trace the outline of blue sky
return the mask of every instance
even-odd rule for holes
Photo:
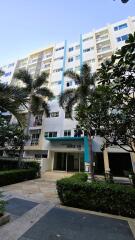
[[[48,43],[52,43],[62,41],[66,39],[71,42],[76,41],[79,37],[80,33],[84,33],[104,26],[104,25],[118,21],[129,16],[135,15],[135,0],[130,0],[128,4],[122,4],[120,0],[50,0],[1,0],[0,7],[0,27],[1,31],[0,38],[0,65],[2,65],[23,57],[33,50],[39,49],[45,47]]]

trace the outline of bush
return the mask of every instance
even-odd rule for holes
[[[18,160],[16,159],[8,159],[4,158],[6,159],[0,159],[0,171],[7,170],[18,169]],[[21,164],[21,168],[27,169],[30,168],[36,168],[39,172],[40,170],[40,164],[38,162],[34,161],[22,161]]]
[[[38,173],[36,169],[34,168],[30,168],[32,169],[20,169],[16,170],[2,171],[0,173],[0,186],[3,186],[16,183],[23,181],[28,180],[34,179],[38,177]]]
[[[130,186],[126,186],[118,184],[109,184],[105,182],[92,182],[90,183],[85,181],[81,181],[81,178],[73,176],[74,177],[58,180],[57,183],[57,188],[58,194],[62,204],[72,207],[80,208],[90,210],[108,213],[120,215],[130,217],[135,217],[135,190],[134,188]]]
[[[0,201],[0,217],[3,216],[5,209],[5,201],[1,200]],[[0,196],[1,198],[1,193]]]

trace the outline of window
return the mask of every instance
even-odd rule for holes
[[[55,81],[51,83],[51,85],[55,85],[56,84],[60,85],[62,81]]]
[[[51,112],[50,115],[50,117],[59,117],[59,112]]]
[[[75,67],[75,72],[79,72],[80,70],[80,66],[76,66],[78,67]]]
[[[83,52],[85,53],[90,51],[90,48],[86,48],[88,49],[84,49]]]
[[[46,149],[45,153],[41,154],[35,154],[35,157],[36,159],[47,158],[48,154],[48,151]]]
[[[71,118],[69,114],[70,113],[65,112],[65,118],[67,119]]]
[[[42,124],[42,115],[37,115],[36,117],[35,115],[35,119],[33,125],[34,126],[41,126]]]
[[[7,72],[7,74],[6,72],[4,76],[7,77],[11,75],[11,72]]]
[[[31,136],[31,145],[38,145],[39,138],[40,134],[40,130],[34,130],[36,131],[32,131]]]
[[[83,50],[84,53],[94,50],[94,47],[89,48]]]
[[[64,45],[63,47],[60,47],[55,50],[55,51],[59,51],[64,49]]]
[[[80,45],[76,45],[75,48],[76,50],[80,49]]]
[[[67,69],[65,70],[67,71],[73,71],[73,68],[69,68]]]
[[[71,130],[64,130],[64,136],[71,136]]]
[[[80,60],[80,55],[78,55],[74,58],[77,60]]]
[[[69,58],[68,57],[68,62],[73,62],[73,57]]]
[[[66,83],[67,87],[72,86],[72,81],[70,81]]]
[[[9,68],[14,66],[14,63],[12,63],[8,65],[8,69]]]
[[[70,52],[74,50],[74,47],[70,47],[69,49],[69,53]]]
[[[117,42],[126,41],[128,38],[128,34],[126,35],[122,35],[124,36],[117,37]]]
[[[84,37],[83,42],[85,42],[93,39],[93,36],[85,38]]]
[[[54,73],[58,72],[63,71],[63,68],[58,68],[60,69],[54,69],[53,71]]]
[[[45,132],[45,137],[57,137],[57,132]]]
[[[114,27],[114,31],[115,31],[121,30],[128,27],[127,23],[123,23],[125,24],[122,24],[118,26],[116,26]]]
[[[55,61],[62,60],[63,60],[64,57],[62,56],[60,57],[58,57],[54,59]]]

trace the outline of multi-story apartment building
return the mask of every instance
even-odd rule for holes
[[[27,69],[32,75],[34,77],[44,71],[49,72],[48,87],[54,92],[55,98],[50,103],[50,117],[47,119],[43,113],[32,116],[29,125],[30,138],[25,147],[25,157],[30,157],[42,160],[42,165],[43,169],[48,170],[79,171],[86,168],[91,157],[89,153],[89,145],[87,137],[82,136],[77,138],[73,136],[77,123],[74,119],[72,120],[66,116],[64,110],[58,106],[58,97],[60,93],[67,89],[76,87],[75,82],[72,80],[64,76],[64,72],[68,69],[72,69],[79,73],[83,63],[86,63],[90,65],[93,73],[98,68],[105,59],[109,59],[113,53],[125,43],[129,33],[135,33],[135,17],[127,17],[129,18],[113,24],[109,24],[102,28],[85,34],[81,34],[79,40],[73,43],[69,43],[66,41],[59,43],[53,44],[39,51],[34,52],[22,59],[20,59],[16,62],[4,67],[5,75],[2,80],[14,84],[20,85],[22,82],[17,82],[13,77],[14,72],[20,69]],[[135,163],[134,154],[130,154],[119,148],[113,147],[108,148],[107,152],[103,154],[101,151],[101,145],[103,140],[97,135],[92,141],[95,164],[95,171],[98,173],[103,173],[105,168],[106,171],[111,168],[112,172],[116,175],[123,175],[128,170],[132,168],[135,170]]]

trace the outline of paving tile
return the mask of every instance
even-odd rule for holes
[[[121,220],[105,217],[89,214],[76,212],[74,211],[62,209],[55,207],[49,212],[44,216],[24,234],[19,240],[24,240],[23,237],[34,240],[54,240],[58,239],[63,240],[100,240],[134,240],[133,236],[127,221]]]
[[[8,199],[6,207],[6,211],[13,215],[17,216],[21,216],[22,215],[36,206],[39,203],[34,202],[21,199],[17,198],[13,198],[9,200]]]

